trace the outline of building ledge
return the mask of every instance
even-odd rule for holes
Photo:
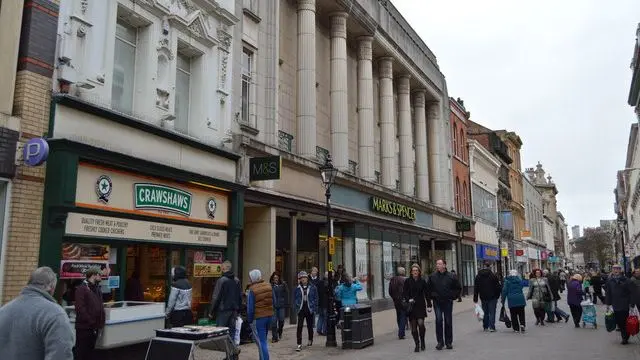
[[[258,15],[248,8],[243,8],[243,14],[249,18],[257,24],[261,22],[261,19]]]
[[[253,136],[255,136],[259,134],[259,130],[256,128],[250,125],[241,123],[240,126],[241,131],[249,134]]]

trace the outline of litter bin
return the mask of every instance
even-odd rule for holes
[[[371,306],[367,305],[355,305],[345,307],[341,309],[343,322],[342,333],[342,349],[361,349],[373,344],[373,340],[372,313]]]

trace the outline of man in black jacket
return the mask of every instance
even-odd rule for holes
[[[613,310],[616,321],[621,333],[622,340],[621,344],[624,345],[628,344],[629,335],[626,330],[626,322],[629,315],[630,298],[631,292],[629,280],[625,276],[620,265],[617,264],[612,267],[612,273],[606,284],[606,302],[607,308]]]
[[[404,267],[397,267],[397,275],[391,278],[389,283],[389,287],[388,291],[390,296],[393,300],[396,313],[396,317],[398,328],[398,335],[399,339],[404,339],[407,322],[407,315],[402,303],[403,297],[404,283],[406,279],[406,271]]]
[[[480,298],[482,307],[484,313],[483,324],[484,331],[496,332],[495,323],[497,302],[501,292],[501,287],[498,277],[490,270],[491,264],[488,262],[484,262],[484,268],[479,271],[475,278],[474,285],[474,293],[473,300],[476,305],[478,301],[478,297]]]
[[[436,271],[429,278],[428,286],[435,309],[436,321],[436,333],[437,343],[436,350],[442,350],[446,346],[447,349],[452,349],[453,334],[452,325],[452,320],[453,300],[457,299],[461,289],[460,283],[446,270],[446,261],[441,259],[436,261]],[[443,335],[443,327],[444,329],[444,338]]]
[[[593,300],[592,298],[594,305],[595,303],[596,305],[599,298],[602,303],[606,302],[602,292],[602,288],[604,284],[604,282],[602,278],[599,274],[598,272],[593,272],[591,278],[591,285],[593,289],[593,295],[594,293]]]
[[[233,336],[236,326],[236,319],[241,308],[242,304],[242,292],[240,282],[232,271],[232,265],[230,261],[226,261],[222,263],[221,268],[223,275],[217,280],[213,291],[209,317],[215,319],[218,326],[229,328],[229,333]]]

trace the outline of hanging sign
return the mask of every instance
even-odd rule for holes
[[[328,249],[329,255],[334,255],[335,253],[335,238],[333,237],[329,237],[328,244]]]

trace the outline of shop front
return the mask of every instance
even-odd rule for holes
[[[482,268],[484,262],[490,262],[492,271],[497,272],[497,267],[496,263],[498,259],[498,247],[496,246],[486,244],[476,243],[476,255],[478,262],[478,269]]]
[[[537,248],[529,246],[527,249],[530,269],[529,273],[535,269],[540,269],[542,264],[541,265],[540,258],[540,252]]]
[[[549,251],[545,249],[544,250],[540,250],[540,255],[541,267],[542,269],[546,269],[549,268],[550,265],[549,260]]]
[[[528,259],[526,255],[525,249],[520,246],[521,245],[516,245],[515,254],[516,263],[518,272],[520,274],[525,274],[529,272]]]

